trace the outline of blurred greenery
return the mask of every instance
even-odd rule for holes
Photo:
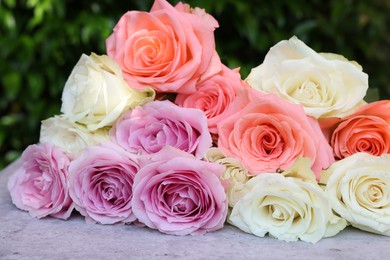
[[[1,73],[0,84],[1,88],[0,111],[0,169],[16,159],[28,145],[38,141],[41,120],[45,119],[59,113],[62,89],[67,78],[82,53],[105,53],[105,40],[120,17],[128,10],[135,10],[149,11],[153,0],[133,0],[123,1],[101,0],[84,1],[72,0],[0,0],[0,69]],[[390,0],[331,0],[327,1],[317,0],[308,1],[302,0],[287,1],[281,0],[266,1],[260,0],[239,1],[235,0],[186,0],[190,5],[204,8],[218,20],[220,26],[215,33],[217,49],[224,63],[231,67],[240,67],[243,79],[247,76],[251,68],[260,64],[269,48],[279,41],[295,35],[318,52],[331,52],[338,53],[361,64],[365,72],[369,74],[370,87],[368,101],[390,98],[390,89],[387,82],[390,65],[390,35],[388,26],[390,25]],[[172,5],[179,2],[171,0]]]

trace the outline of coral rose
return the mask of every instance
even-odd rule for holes
[[[164,0],[155,0],[150,12],[130,11],[123,15],[106,41],[106,47],[108,55],[117,61],[122,69],[126,81],[132,86],[139,89],[149,86],[160,92],[194,92],[196,82],[220,71],[221,63],[215,49],[214,31],[218,24],[210,15],[206,15],[197,9],[192,11],[187,6],[180,4],[175,8]]]
[[[219,123],[218,128],[218,132],[219,136],[218,145],[229,157],[234,157],[240,160],[250,173],[256,175],[265,172],[275,172],[279,170],[283,170],[291,166],[299,156],[309,157],[312,162],[312,168],[318,179],[322,170],[328,167],[334,160],[332,154],[331,148],[321,131],[318,122],[307,116],[300,105],[293,104],[286,101],[273,94],[265,94],[253,89],[244,89],[239,94],[229,109],[231,114]]]
[[[205,114],[208,120],[209,131],[213,134],[217,134],[217,126],[220,120],[224,117],[228,107],[233,101],[239,91],[247,86],[241,79],[238,70],[232,70],[224,66],[221,72],[200,82],[196,86],[196,92],[189,94],[178,94],[175,100],[175,103],[183,107],[190,107],[202,110]]]
[[[320,121],[321,125],[326,136],[328,137],[333,150],[334,155],[336,159],[342,159],[355,153],[362,152],[368,153],[377,156],[388,153],[390,153],[390,100],[383,100],[364,105],[352,115],[340,119],[336,118],[323,120]]]

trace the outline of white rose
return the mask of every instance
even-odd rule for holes
[[[108,130],[104,129],[104,128],[91,132],[84,125],[72,122],[63,115],[55,116],[42,121],[41,125],[40,134],[40,143],[49,143],[60,148],[64,152],[73,157],[79,156],[83,150],[87,147],[92,145],[96,145],[103,142],[109,141]]]
[[[379,157],[364,153],[356,153],[332,164],[330,168],[321,175],[321,182],[326,184],[326,192],[334,210],[341,216],[351,223],[351,225],[359,229],[383,235],[390,236],[390,155],[386,154]]]
[[[227,193],[228,202],[230,207],[233,207],[239,199],[244,195],[243,191],[245,184],[251,177],[250,173],[248,171],[237,159],[226,156],[220,148],[212,147],[206,152],[205,157],[206,161],[217,163],[225,166],[224,172],[220,178],[227,182],[226,195]]]
[[[261,91],[269,93],[276,93],[281,97],[293,103],[302,104],[307,114],[316,118],[339,117],[343,117],[351,114],[359,107],[365,103],[363,100],[366,94],[368,87],[368,75],[362,71],[362,67],[358,63],[349,61],[341,55],[327,53],[327,54],[315,52],[296,37],[292,37],[289,41],[285,40],[278,43],[270,49],[265,58],[263,63],[257,67],[252,69],[246,80],[250,86]]]
[[[306,181],[293,177],[287,177],[278,173],[264,173],[250,179],[245,186],[245,194],[235,205],[229,218],[230,223],[244,231],[263,238],[267,233],[272,237],[287,241],[295,241],[299,239],[308,242],[315,243],[324,237],[333,236],[346,227],[346,221],[333,214],[330,203],[326,197],[325,193],[317,183],[309,180],[315,179],[314,175],[310,169],[310,160],[306,167],[306,163],[302,164],[305,168],[290,170],[288,175],[302,176],[308,173],[297,173],[297,171],[309,171],[313,176]]]
[[[71,121],[85,124],[90,131],[92,131],[107,126],[111,126],[121,114],[129,109],[147,102],[153,100],[155,94],[152,89],[147,89],[142,91],[132,89],[123,78],[121,69],[114,60],[105,55],[99,56],[93,53],[89,56],[83,54],[71,73],[65,85],[62,95],[62,103],[61,112],[65,114]]]

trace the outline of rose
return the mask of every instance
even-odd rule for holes
[[[188,4],[184,4],[186,3],[179,2],[175,7],[175,9],[182,12],[189,13],[196,15],[202,19],[204,23],[208,24],[213,27],[215,28],[219,27],[218,21],[213,18],[210,14],[206,13],[205,9],[199,8],[200,7],[190,8],[192,7]]]
[[[204,112],[208,120],[209,131],[215,135],[217,132],[217,126],[220,121],[225,115],[227,108],[233,101],[237,93],[242,89],[246,87],[245,83],[242,81],[238,70],[232,70],[224,66],[221,72],[196,84],[196,92],[189,94],[178,94],[175,100],[175,103],[183,107],[187,107],[198,108]]]
[[[315,243],[324,237],[334,236],[341,230],[345,228],[346,224],[345,220],[339,218],[333,214],[330,204],[324,192],[316,183],[304,181],[296,178],[286,177],[277,173],[264,173],[249,180],[245,185],[245,194],[234,206],[228,222],[246,232],[258,236],[263,237],[267,234],[280,240],[291,241],[296,241],[300,239],[307,242]]]
[[[390,101],[386,100],[382,100],[365,105],[358,109],[354,114],[340,119],[334,118],[323,120],[320,121],[325,135],[329,137],[330,143],[333,149],[333,152],[336,159],[342,159],[358,152],[364,152],[378,156],[383,154],[390,153]]]
[[[390,172],[389,168],[390,162],[390,155],[385,154],[380,157],[364,153],[356,153],[352,155],[334,163],[321,177],[321,182],[326,184],[326,194],[335,212],[352,224],[355,228],[384,235],[390,236]]]
[[[48,216],[62,219],[66,219],[70,216],[73,209],[72,201],[69,195],[67,182],[68,174],[68,169],[70,162],[69,158],[58,148],[47,143],[41,143],[28,146],[24,151],[22,155],[22,164],[9,179],[8,184],[8,189],[10,193],[12,201],[16,207],[22,210],[28,211],[32,217],[42,218]]]
[[[106,143],[99,146],[91,146],[85,149],[83,153],[70,163],[69,172],[70,194],[75,204],[75,207],[85,218],[87,222],[92,223],[110,224],[119,223],[130,223],[136,220],[132,210],[131,200],[134,177],[140,168],[139,164],[138,157],[125,151],[118,146],[111,143]]]
[[[55,116],[42,121],[40,132],[40,143],[49,143],[60,148],[70,156],[75,157],[79,156],[84,149],[89,146],[110,140],[109,139],[107,130],[103,128],[97,130],[93,132],[88,131],[85,125],[80,124],[72,122],[67,118],[63,115],[58,115],[60,116]]]
[[[221,180],[225,181],[227,186],[226,191],[229,206],[232,207],[235,205],[239,198],[243,196],[245,184],[252,176],[250,174],[242,165],[239,161],[234,158],[226,157],[222,150],[216,147],[212,147],[206,152],[205,156],[205,160],[210,162],[214,162],[225,166],[224,172],[220,178]]]
[[[222,120],[218,126],[218,132],[219,136],[218,145],[226,154],[227,156],[237,158],[244,166],[250,172],[255,175],[265,172],[274,172],[285,169],[291,166],[299,156],[309,157],[312,162],[312,168],[318,179],[321,171],[329,166],[334,160],[330,147],[322,133],[318,123],[313,119],[307,117],[300,105],[293,104],[286,101],[273,94],[265,94],[253,89],[246,89],[241,91],[229,109],[229,116]]]
[[[123,72],[126,81],[135,88],[140,89],[150,86],[159,92],[194,92],[196,82],[221,71],[221,63],[215,49],[214,31],[218,24],[216,20],[198,9],[192,10],[180,3],[174,8],[166,0],[156,0],[149,13],[136,11],[130,11],[123,15],[106,41],[107,54],[117,61]]]
[[[212,141],[207,126],[207,119],[203,113],[197,109],[189,108],[182,108],[166,100],[167,101],[155,101],[148,103],[143,106],[139,106],[124,114],[116,123],[109,133],[112,140],[125,149],[133,153],[151,154],[159,151],[165,146],[169,145],[195,155],[198,158],[202,158],[207,149],[211,146]]]
[[[222,228],[226,217],[228,207],[225,192],[219,178],[224,168],[220,165],[199,160],[188,154],[171,147],[166,147],[158,153],[152,155],[150,162],[140,169],[134,180],[132,205],[134,213],[141,222],[153,229],[157,229],[163,233],[175,235],[202,234]]]
[[[335,117],[342,117],[351,114],[360,106],[364,104],[363,99],[368,88],[368,75],[362,71],[361,66],[355,62],[351,62],[342,56],[334,54],[325,54],[317,53],[306,45],[296,37],[292,37],[289,41],[285,40],[280,42],[270,49],[261,65],[253,69],[246,80],[250,86],[259,90],[269,93],[276,93],[281,97],[293,103],[302,104],[307,114],[316,118]]]
[[[118,117],[126,110],[154,99],[154,92],[150,88],[143,91],[137,91],[133,89],[124,81],[121,70],[117,64],[109,57],[105,55],[99,56],[93,53],[90,57],[83,54],[71,73],[64,87],[62,95],[62,103],[61,112],[68,117],[70,121],[85,124],[89,131],[93,131],[106,126],[111,126]]]

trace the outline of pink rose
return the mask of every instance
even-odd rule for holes
[[[188,4],[184,4],[181,2],[179,2],[175,7],[175,9],[179,11],[184,12],[190,13],[198,16],[203,19],[204,22],[215,28],[218,28],[219,26],[218,22],[213,18],[210,14],[206,13],[205,9],[199,8],[200,7],[190,8],[192,7]]]
[[[28,146],[21,156],[23,162],[20,168],[9,178],[8,188],[13,202],[19,209],[28,211],[31,216],[41,218],[48,216],[63,219],[69,218],[73,209],[72,201],[69,195],[67,181],[68,173],[68,169],[70,162],[69,158],[58,148],[47,143],[41,143]]]
[[[311,159],[311,167],[318,179],[322,170],[326,168],[334,161],[330,147],[322,133],[318,123],[312,118],[306,116],[302,106],[290,103],[273,94],[265,94],[253,89],[246,89],[241,91],[229,109],[232,113],[228,117],[221,121],[218,127],[219,140],[218,145],[227,155],[239,159],[252,174],[258,174],[266,172],[273,172],[289,168],[299,156],[307,157]]]
[[[207,127],[207,118],[200,110],[191,108],[182,108],[166,100],[167,101],[156,101],[150,102],[142,106],[139,106],[124,114],[116,123],[110,132],[111,139],[126,150],[135,153],[150,154],[158,152],[165,146],[171,146],[192,154],[201,159],[212,143],[211,137]]]
[[[364,152],[375,156],[390,153],[390,100],[383,100],[364,105],[353,114],[340,119],[336,118],[321,120],[321,126],[325,134],[329,139],[335,158],[339,160],[359,152]]]
[[[218,177],[223,173],[223,167],[220,165],[199,160],[193,157],[188,154],[171,147],[166,147],[159,153],[153,155],[151,161],[140,169],[139,173],[135,177],[133,189],[133,210],[139,221],[151,228],[156,229],[163,233],[175,235],[201,234],[217,230],[223,227],[227,213],[228,206],[225,191]]]
[[[105,143],[104,145],[98,146],[91,146],[85,149],[81,155],[71,162],[69,169],[70,194],[75,204],[76,209],[85,217],[87,222],[92,223],[110,224],[119,223],[130,223],[136,220],[132,210],[131,200],[132,198],[132,189],[134,178],[139,169],[139,163],[136,156],[125,151],[119,147],[111,143]]]
[[[227,108],[233,101],[236,95],[239,91],[248,86],[241,79],[238,70],[232,70],[224,66],[221,72],[198,83],[196,86],[197,91],[191,94],[178,94],[176,98],[175,103],[183,107],[187,107],[198,108],[204,112],[208,120],[209,131],[215,135],[217,132],[217,125],[224,116]]]
[[[175,8],[164,0],[156,0],[150,12],[130,11],[123,15],[106,41],[107,54],[114,59],[122,69],[124,77],[131,86],[138,89],[150,86],[157,91],[166,92],[193,92],[197,81],[219,72],[221,68],[221,63],[215,48],[214,31],[218,24],[213,17],[203,15],[198,11],[194,13],[184,7],[181,3]]]

